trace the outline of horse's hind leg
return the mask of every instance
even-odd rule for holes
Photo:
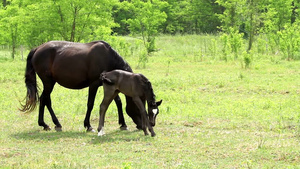
[[[50,95],[52,91],[55,84],[56,83],[52,81],[47,83],[45,82],[43,82],[44,86],[44,89],[40,98],[39,118],[38,122],[40,127],[41,126],[44,127],[44,130],[51,130],[51,129],[44,121],[44,108],[46,105],[48,109],[52,118],[53,123],[56,125],[55,128],[57,131],[61,131],[62,126],[61,125],[58,120],[52,108]]]
[[[120,98],[118,94],[114,99],[115,102],[117,106],[118,112],[119,124],[121,125],[120,128],[122,130],[127,130],[127,125],[126,125],[123,113],[122,107],[122,103]]]
[[[106,112],[109,106],[113,99],[117,96],[118,92],[117,92],[113,89],[108,89],[106,90],[105,86],[104,88],[104,96],[100,106],[99,118],[98,135],[99,136],[101,136],[105,134],[104,131],[104,121]]]

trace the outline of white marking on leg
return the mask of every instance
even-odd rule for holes
[[[156,115],[158,111],[158,109],[153,109],[152,111],[154,115]]]
[[[102,129],[98,132],[98,136],[102,136],[105,135],[104,128],[103,126]]]

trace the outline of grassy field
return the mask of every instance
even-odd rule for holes
[[[278,55],[253,55],[249,69],[243,68],[243,58],[222,61],[218,58],[221,54],[219,50],[213,53],[212,48],[204,45],[210,43],[210,37],[192,36],[162,36],[158,38],[157,43],[159,50],[150,56],[145,69],[135,69],[138,64],[138,56],[125,56],[135,72],[143,73],[151,81],[158,99],[163,99],[155,129],[157,136],[153,138],[143,135],[143,131],[137,131],[131,119],[125,114],[130,131],[120,131],[117,122],[117,112],[115,104],[111,104],[106,116],[106,136],[98,137],[96,133],[86,133],[83,124],[87,101],[87,89],[81,90],[69,90],[57,85],[52,94],[52,101],[53,107],[63,127],[63,132],[44,131],[37,124],[38,114],[37,110],[29,114],[25,114],[18,111],[19,101],[24,98],[26,91],[24,81],[25,62],[17,58],[13,61],[7,58],[8,54],[4,51],[0,51],[0,113],[0,168],[171,168],[300,168],[300,62],[280,60]],[[95,107],[92,113],[91,122],[95,128],[98,124],[98,115],[99,107],[103,94],[102,87],[98,92]],[[48,111],[45,111],[45,122],[54,128]]]

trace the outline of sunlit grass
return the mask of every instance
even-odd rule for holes
[[[162,104],[155,129],[157,136],[153,138],[144,136],[143,132],[135,130],[135,126],[130,118],[125,114],[126,121],[129,126],[130,131],[119,131],[116,106],[112,103],[107,113],[105,125],[107,135],[98,138],[96,133],[86,133],[83,124],[86,108],[88,90],[69,90],[57,85],[52,94],[52,101],[53,107],[63,127],[63,132],[44,131],[37,124],[38,110],[26,115],[18,111],[19,102],[26,94],[24,79],[25,62],[20,60],[1,60],[0,83],[0,125],[0,167],[17,168],[289,168],[298,168],[300,161],[299,149],[300,127],[300,85],[300,62],[281,60],[275,63],[268,58],[254,59],[249,69],[242,68],[240,60],[222,61],[218,59],[208,58],[194,60],[195,56],[195,48],[204,48],[202,43],[198,43],[202,37],[195,36],[163,36],[157,40],[159,50],[151,55],[145,69],[134,69],[135,72],[143,73],[152,83],[157,99],[164,99]],[[103,94],[103,89],[99,88],[91,120],[92,126],[97,128],[99,107]],[[126,60],[135,68],[137,64],[137,56],[127,56]],[[48,111],[45,111],[45,122],[54,128]],[[123,106],[125,106],[124,98],[122,95]]]

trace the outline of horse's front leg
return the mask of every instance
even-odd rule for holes
[[[90,122],[90,120],[91,112],[94,106],[94,103],[97,91],[100,84],[97,80],[96,82],[95,82],[91,85],[89,87],[88,101],[87,105],[87,109],[86,116],[84,122],[84,126],[87,130],[87,132],[95,132],[95,130],[91,127]]]
[[[133,97],[133,100],[139,109],[141,114],[142,124],[142,128],[144,132],[145,135],[148,135],[147,128],[147,126],[150,132],[151,132],[151,136],[154,137],[156,135],[152,127],[149,122],[149,120],[147,116],[147,112],[146,111],[145,106],[142,101],[139,97],[135,97],[134,99]]]

